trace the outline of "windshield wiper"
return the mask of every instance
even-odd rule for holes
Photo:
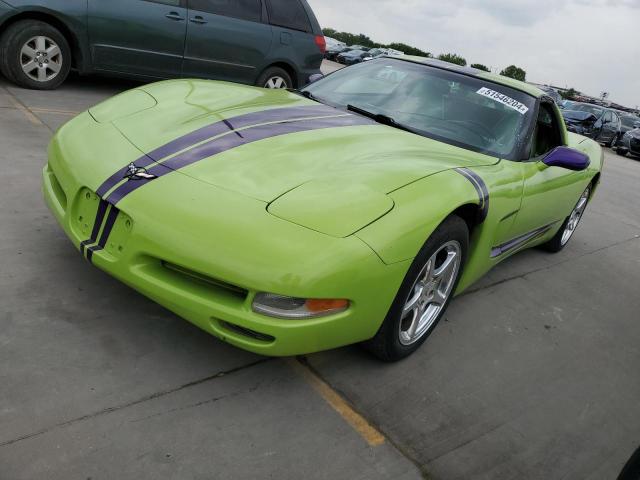
[[[411,133],[420,134],[418,131],[408,126],[401,124],[391,117],[387,115],[379,113],[370,112],[357,106],[350,104],[347,105],[347,110],[351,111],[358,114],[368,117],[379,123],[396,128],[406,131]]]
[[[297,94],[314,101],[321,102],[310,92],[305,90],[305,91],[297,89],[291,89],[290,91]]]

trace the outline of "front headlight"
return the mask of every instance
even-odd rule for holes
[[[255,297],[252,304],[252,308],[254,312],[273,317],[285,319],[305,319],[316,318],[342,312],[348,309],[349,305],[349,301],[344,299],[306,299],[286,296],[268,293],[258,293]]]

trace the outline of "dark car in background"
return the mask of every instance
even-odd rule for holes
[[[337,62],[346,65],[351,65],[363,62],[365,57],[369,55],[369,52],[367,51],[356,49],[357,50],[352,50],[342,53],[337,56]]]
[[[231,81],[271,88],[297,87],[306,84],[310,76],[318,73],[325,49],[325,40],[315,16],[306,0],[0,0],[0,71],[11,81],[23,87],[37,89],[54,89],[63,82],[72,68],[83,74],[99,73],[153,80],[180,77],[196,77]]]
[[[629,131],[640,127],[640,117],[633,114],[621,111],[616,111],[621,121],[621,128],[620,135],[618,140],[618,144],[620,144],[624,135]]]
[[[616,151],[618,155],[625,156],[631,154],[636,156],[640,156],[640,121],[636,122],[637,127],[626,132],[618,143]]]
[[[620,137],[621,125],[620,119],[614,110],[596,105],[576,102],[568,108],[561,110],[568,130],[588,137],[593,139],[600,143],[614,147]]]

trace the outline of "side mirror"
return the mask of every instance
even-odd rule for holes
[[[581,171],[586,169],[590,164],[590,158],[585,154],[576,150],[563,146],[555,148],[544,157],[542,161],[544,164],[550,167],[559,167],[575,171]]]
[[[318,73],[316,74],[312,74],[309,78],[309,84],[316,82],[324,78],[324,76],[322,73]]]

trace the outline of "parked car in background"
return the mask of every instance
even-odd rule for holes
[[[347,46],[341,46],[337,45],[339,46],[335,46],[327,48],[324,57],[329,60],[333,61],[337,61],[337,56],[342,53],[348,52],[348,51],[352,50],[352,48]]]
[[[338,55],[337,58],[338,63],[346,65],[351,65],[363,62],[365,57],[369,55],[369,51],[359,50],[352,50],[345,52]]]
[[[625,156],[629,154],[640,156],[640,122],[637,122],[637,127],[633,129],[626,132],[618,143],[616,151],[618,155]]]
[[[592,104],[580,103],[576,102],[568,109],[563,109],[562,113],[568,130],[588,137],[608,146],[614,146],[620,137],[621,125],[620,119],[614,110]]]
[[[318,73],[326,46],[324,37],[314,14],[305,0],[1,0],[0,8],[0,71],[11,81],[23,87],[35,89],[54,89],[63,82],[72,68],[83,74],[98,73],[147,79],[159,79],[181,77],[199,77],[231,81],[271,88],[297,87],[306,84],[311,75]]]
[[[561,104],[563,100],[562,96],[558,93],[558,91],[548,86],[540,86],[539,88],[542,90],[550,97],[559,105]]]
[[[640,127],[640,117],[633,114],[621,111],[616,111],[621,121],[621,128],[620,135],[618,139],[618,143],[619,145],[623,137],[627,132],[636,128]]]
[[[387,49],[379,48],[376,48],[369,50],[363,58],[363,60],[367,61],[378,57],[383,55],[387,55]]]
[[[346,43],[340,41],[331,37],[329,37],[325,36],[326,47],[328,51],[330,48],[341,47],[346,47]]]
[[[564,109],[570,110],[571,108],[571,106],[575,105],[577,102],[569,100],[563,100],[562,102],[558,104],[559,108]]]

